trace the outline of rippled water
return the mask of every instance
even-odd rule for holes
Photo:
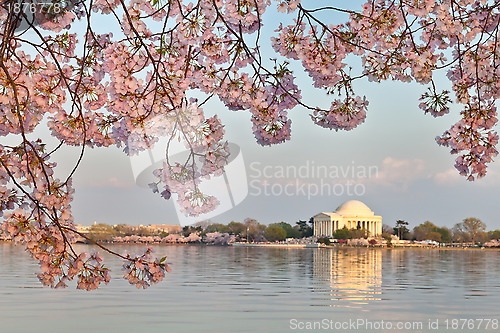
[[[22,249],[9,243],[0,243],[0,332],[260,332],[289,332],[300,325],[327,320],[335,322],[356,321],[422,321],[423,329],[415,331],[442,331],[446,330],[445,319],[450,324],[452,319],[499,319],[500,283],[500,251],[476,251],[381,249],[289,249],[188,246],[154,246],[158,256],[167,255],[173,271],[168,274],[165,282],[145,290],[137,290],[120,278],[120,261],[106,256],[107,264],[113,271],[113,279],[109,285],[93,292],[76,291],[73,286],[63,290],[52,290],[41,286],[35,275],[38,268]],[[132,252],[140,247],[133,246],[113,246],[114,250]],[[439,330],[429,330],[428,321],[439,321]],[[483,331],[477,326],[468,332]],[[88,251],[87,246],[79,246],[79,250]]]

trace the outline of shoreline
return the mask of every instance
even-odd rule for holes
[[[225,245],[218,245],[202,243],[141,243],[117,242],[107,243],[103,242],[104,245],[125,245],[148,246],[154,245],[163,246],[212,246],[225,247],[272,248],[306,248],[321,249],[319,248],[328,249],[375,249],[398,250],[434,250],[457,251],[483,251],[487,250],[492,251],[499,251],[500,247],[474,247],[430,246],[394,246],[390,247],[382,246],[367,246],[345,245],[326,245],[317,243],[307,244],[268,243],[233,243]],[[0,239],[0,244],[4,243],[15,244],[15,241]],[[96,245],[89,243],[74,243],[74,245]]]
[[[265,247],[286,248],[317,248],[326,247],[325,245],[317,243],[309,244],[297,244],[289,243],[291,244],[281,243],[233,243],[229,246],[238,247]]]

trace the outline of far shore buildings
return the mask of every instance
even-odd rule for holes
[[[127,225],[127,227],[131,231],[138,231],[143,228],[149,231],[154,232],[160,233],[161,232],[165,232],[169,234],[175,234],[180,233],[182,229],[180,225],[174,225],[161,224],[157,225],[150,225],[146,226],[142,225],[134,226],[136,225]],[[84,234],[88,234],[91,226],[82,226],[80,223],[77,227],[77,231]],[[94,221],[94,225],[98,224]],[[113,225],[114,228],[118,225]]]
[[[376,236],[382,234],[382,217],[375,215],[373,211],[366,205],[360,201],[356,200],[350,200],[338,207],[335,212],[321,212],[313,217],[314,225],[314,235],[320,237],[332,237],[334,232],[345,227],[348,229],[356,229],[360,228],[369,230],[369,236]]]
[[[147,228],[152,231],[161,232],[165,232],[169,234],[173,234],[180,233],[182,229],[180,225],[170,225],[162,224],[160,225],[150,225],[145,228]]]

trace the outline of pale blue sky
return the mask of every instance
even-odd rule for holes
[[[256,179],[255,166],[301,166],[305,163],[338,168],[353,165],[367,168],[373,166],[379,168],[377,177],[358,180],[365,190],[361,196],[316,195],[308,199],[302,195],[256,196],[252,190],[243,202],[225,213],[210,220],[225,223],[252,217],[265,224],[282,221],[293,224],[300,219],[307,219],[321,211],[332,211],[346,200],[355,199],[363,201],[377,214],[383,216],[383,223],[394,225],[396,219],[405,219],[413,227],[427,220],[436,224],[450,227],[469,216],[479,217],[491,229],[500,228],[500,208],[497,202],[500,192],[500,165],[496,162],[490,165],[487,178],[473,183],[467,181],[453,168],[454,160],[448,149],[437,145],[434,139],[458,120],[458,109],[454,107],[451,114],[437,119],[423,113],[418,107],[420,94],[427,88],[419,85],[394,82],[370,83],[365,80],[355,84],[356,93],[367,96],[370,102],[366,122],[350,132],[327,130],[314,125],[305,109],[298,107],[289,113],[292,123],[292,141],[272,147],[261,147],[256,143],[252,133],[249,112],[231,112],[215,99],[203,108],[208,115],[217,113],[226,127],[226,139],[239,145],[245,162],[248,182]],[[88,225],[95,221],[112,224],[124,223],[131,224],[177,224],[178,220],[172,202],[163,200],[148,189],[138,187],[135,183],[128,157],[117,148],[87,150],[83,163],[75,175],[74,183],[76,191],[73,207],[77,223]],[[297,79],[305,102],[314,103],[327,107],[331,99],[322,92],[311,88],[311,80],[303,73],[297,73]],[[75,149],[66,149],[57,155],[60,173],[67,172],[79,155]],[[269,52],[268,38],[279,22],[273,14],[271,21],[265,17],[264,51],[268,58],[276,56]],[[286,184],[295,180],[276,177],[268,179],[269,184]],[[347,179],[327,179],[323,182],[344,184]],[[308,183],[319,184],[322,179],[305,179]],[[445,80],[438,80],[444,90],[450,85]],[[352,2],[338,1],[339,8],[344,3],[353,6]]]

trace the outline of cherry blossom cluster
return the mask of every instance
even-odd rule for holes
[[[106,285],[110,280],[110,276],[109,271],[102,262],[102,258],[97,252],[89,255],[85,253],[76,254],[73,250],[69,248],[68,242],[72,242],[74,239],[67,239],[74,234],[62,232],[63,228],[58,228],[54,225],[43,228],[36,228],[37,221],[29,221],[34,218],[28,214],[26,210],[18,209],[13,212],[5,214],[5,221],[2,225],[2,230],[12,238],[17,243],[22,243],[33,258],[38,261],[41,268],[41,272],[37,274],[40,281],[43,285],[55,288],[62,288],[67,287],[67,282],[77,278],[77,289],[92,290],[97,289],[100,284],[104,282]]]
[[[486,172],[486,165],[491,162],[498,153],[495,147],[498,144],[499,138],[498,134],[491,129],[497,122],[497,113],[495,105],[491,104],[482,106],[476,98],[471,103],[467,105],[465,111],[469,115],[455,124],[441,136],[436,138],[438,144],[451,148],[451,154],[457,154],[464,151],[468,152],[457,157],[455,166],[461,175],[467,176],[469,180],[474,180],[474,175],[481,177],[485,176]],[[484,115],[485,110],[487,110],[487,116]]]
[[[368,101],[364,98],[357,96],[353,98],[349,96],[343,101],[339,100],[335,100],[332,104],[330,111],[326,112],[322,110],[315,110],[311,116],[314,122],[318,125],[322,127],[338,130],[341,129],[346,130],[350,130],[356,127],[365,120]]]
[[[204,236],[203,241],[208,244],[217,245],[228,245],[236,241],[236,236],[227,233],[213,232],[212,233],[208,233]]]
[[[460,1],[401,1],[373,0],[365,3],[358,12],[333,6],[307,9],[304,4],[293,1],[280,1],[279,11],[293,12],[297,15],[293,24],[278,28],[278,37],[273,38],[273,48],[288,59],[299,60],[312,78],[315,86],[343,96],[344,100],[335,99],[330,110],[313,109],[312,119],[318,125],[332,129],[351,129],[364,120],[366,108],[363,98],[354,98],[353,81],[364,76],[370,81],[396,80],[404,82],[414,81],[423,84],[430,84],[429,90],[422,95],[420,108],[436,117],[448,113],[453,100],[447,90],[437,94],[433,74],[443,68],[450,79],[455,102],[462,105],[462,121],[438,139],[438,143],[452,147],[451,153],[461,155],[457,158],[456,169],[470,180],[485,176],[486,166],[497,154],[497,133],[491,128],[497,123],[496,112],[493,105],[499,95],[498,66],[498,29],[500,14],[497,1],[464,0]],[[327,11],[349,13],[349,19],[343,24],[331,24],[322,19]],[[352,64],[347,62],[348,56],[358,56],[362,63],[361,74],[352,74]],[[462,125],[465,129],[455,130]]]
[[[435,117],[439,117],[449,113],[449,107],[451,100],[449,97],[449,91],[444,91],[438,94],[438,93],[430,89],[423,94],[420,99],[422,101],[419,105],[419,108],[423,110],[425,113],[429,113]]]
[[[151,285],[162,281],[165,276],[165,272],[169,272],[170,268],[166,262],[166,257],[153,260],[152,256],[153,250],[149,247],[142,255],[134,257],[127,254],[126,259],[123,264],[123,268],[124,278],[128,280],[130,284],[135,284],[138,289],[142,288],[145,289]]]
[[[120,237],[113,237],[113,242],[116,243],[159,243],[163,244],[176,243],[196,243],[202,240],[200,236],[196,233],[192,233],[186,237],[182,235],[178,234],[170,234],[165,237],[155,236],[141,236],[135,235]]]

